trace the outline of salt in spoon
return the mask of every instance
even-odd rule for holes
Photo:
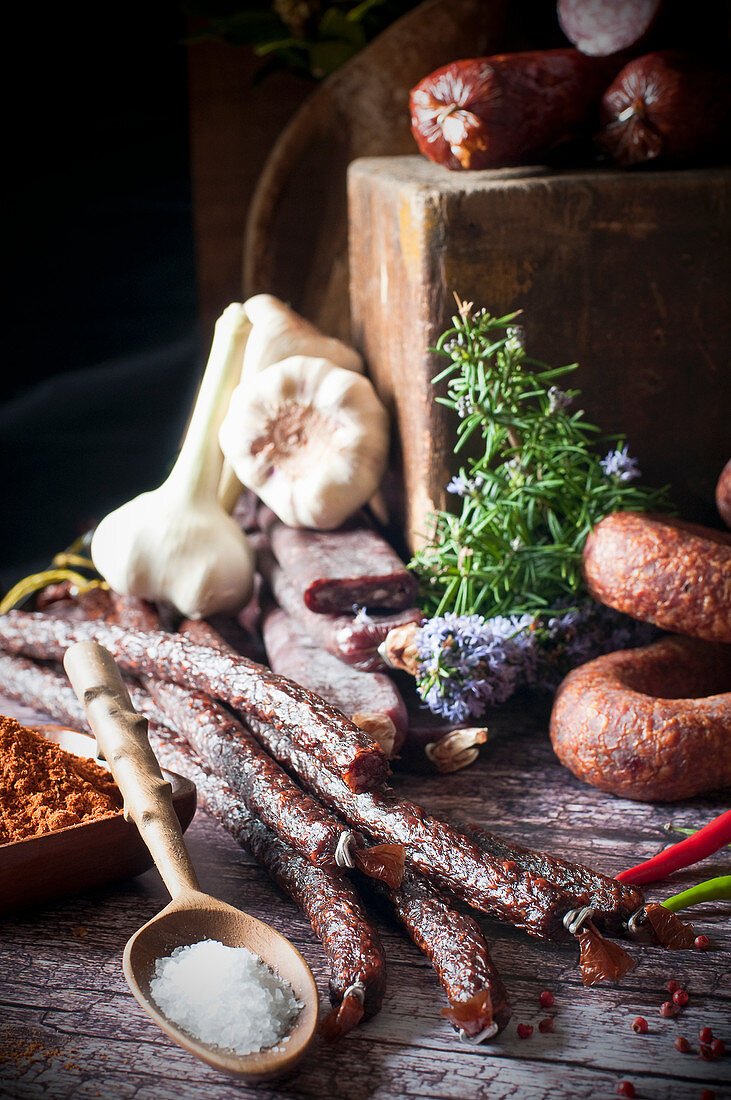
[[[110,653],[96,642],[78,642],[65,652],[64,667],[76,694],[84,706],[90,726],[124,799],[124,817],[134,821],[172,898],[167,907],[135,933],[125,946],[123,968],[127,983],[140,1006],[174,1041],[213,1067],[235,1077],[256,1081],[287,1072],[301,1059],[314,1036],[318,1010],[318,993],[311,971],[301,954],[287,939],[266,924],[201,891],[172,802],[170,785],[163,777],[147,737],[147,720],[134,710],[118,668]],[[247,1055],[197,1040],[168,1019],[156,1006],[149,990],[157,959],[168,957],[175,948],[210,939],[232,947],[247,947],[291,985],[296,1000],[303,1006],[287,1036],[276,1045]]]

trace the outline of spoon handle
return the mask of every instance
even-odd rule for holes
[[[135,823],[172,898],[184,891],[198,889],[198,881],[183,839],[182,830],[173,806],[170,783],[164,779],[147,737],[147,719],[135,712],[117,665],[109,652],[95,641],[82,641],[72,645],[64,655],[64,667],[78,699],[84,705],[88,721],[124,799],[124,818]]]

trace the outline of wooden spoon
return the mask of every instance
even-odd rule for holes
[[[176,1042],[211,1066],[230,1075],[254,1081],[289,1071],[302,1057],[314,1036],[318,1010],[318,997],[315,982],[306,961],[288,940],[264,923],[200,891],[198,883],[172,803],[170,785],[163,777],[147,738],[147,720],[135,712],[111,653],[95,642],[80,642],[67,649],[63,666],[76,693],[85,708],[89,724],[124,798],[124,817],[135,822],[173,899],[166,908],[134,934],[125,947],[123,965],[125,977],[136,1000],[152,1019]],[[197,1040],[168,1019],[156,1006],[149,990],[157,959],[169,956],[174,949],[208,939],[216,940],[228,946],[249,948],[291,985],[296,999],[303,1006],[287,1037],[274,1047],[245,1055]]]

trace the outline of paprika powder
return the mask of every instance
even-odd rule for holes
[[[0,715],[0,844],[16,841],[119,812],[123,799],[109,772],[94,761],[70,753],[33,730],[24,727],[12,718]]]

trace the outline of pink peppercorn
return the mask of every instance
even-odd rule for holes
[[[694,940],[694,945],[698,950],[703,951],[708,950],[710,946],[710,941],[706,935],[700,935]]]
[[[665,1001],[660,1008],[660,1015],[664,1017],[672,1017],[678,1014],[678,1006],[671,1001]]]
[[[691,1049],[691,1043],[683,1036],[677,1036],[674,1042],[675,1049],[682,1053],[688,1053]]]
[[[648,1025],[647,1020],[641,1017],[637,1017],[634,1021],[632,1025],[632,1029],[637,1033],[643,1034],[648,1032]]]
[[[520,1039],[527,1039],[531,1037],[533,1033],[533,1026],[525,1023],[519,1023],[517,1026],[517,1034]]]
[[[553,1032],[554,1028],[554,1023],[553,1018],[547,1017],[540,1020],[538,1024],[538,1028],[539,1032],[544,1033],[548,1033]]]
[[[711,1043],[713,1039],[713,1032],[711,1028],[707,1026],[700,1029],[699,1034],[699,1040],[703,1043]]]
[[[713,1056],[717,1058],[722,1057],[725,1053],[725,1043],[719,1038],[714,1038],[710,1044],[710,1048]]]
[[[698,1053],[700,1058],[705,1061],[710,1061],[714,1060],[714,1056],[710,1045],[706,1044],[700,1044],[698,1048]]]
[[[549,1008],[553,1006],[555,1002],[555,998],[552,992],[546,990],[540,993],[539,1002],[542,1008]]]
[[[673,993],[673,1002],[680,1007],[684,1007],[689,1002],[689,995],[687,991],[682,989],[679,989]]]
[[[625,1080],[620,1082],[617,1087],[617,1095],[629,1098],[634,1098],[636,1094],[635,1088],[631,1082]]]
[[[673,994],[680,988],[680,983],[676,980],[673,979],[668,982],[666,988],[668,993]]]

